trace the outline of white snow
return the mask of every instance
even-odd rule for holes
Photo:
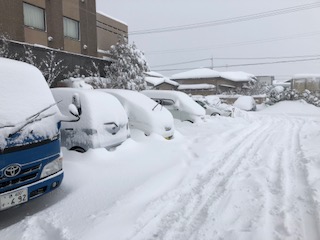
[[[234,106],[242,110],[251,111],[256,109],[256,104],[254,98],[251,96],[241,96],[234,102],[233,106]]]
[[[236,82],[254,81],[255,81],[255,76],[252,74],[251,74],[244,72],[238,71],[236,72],[220,72],[220,76],[223,78]]]
[[[135,91],[120,89],[100,89],[96,91],[102,91],[110,94],[114,96],[119,100],[126,111],[129,119],[129,123],[132,128],[138,129],[142,131],[148,135],[152,133],[161,135],[166,138],[174,136],[174,126],[172,114],[165,108],[155,102],[141,93]]]
[[[155,135],[147,137],[138,132],[132,131],[132,138],[112,152],[101,149],[90,150],[85,155],[63,149],[64,157],[65,178],[61,187],[50,194],[19,207],[0,213],[0,232],[1,240],[92,240],[96,239],[135,240],[176,240],[249,239],[270,240],[287,239],[316,240],[320,239],[319,225],[320,205],[320,147],[320,109],[303,102],[281,102],[257,112],[235,111],[235,118],[207,118],[205,123],[193,124],[176,121],[176,138],[168,141]]]
[[[180,73],[172,75],[170,78],[171,79],[187,79],[198,78],[196,79],[205,78],[212,78],[219,77],[220,75],[220,73],[214,70],[206,68],[199,68],[201,69],[196,69]]]
[[[195,89],[214,89],[215,87],[215,85],[211,84],[180,84],[178,88],[180,90]]]
[[[293,75],[293,77],[291,78],[296,79],[308,78],[315,79],[320,79],[320,74],[312,74],[308,73],[306,74],[297,74]]]
[[[14,125],[14,127],[0,128],[0,149],[4,148],[6,144],[5,138],[11,133],[17,130],[27,122],[29,117],[46,108],[55,103],[48,86],[41,72],[36,68],[28,64],[22,62],[1,58],[0,59],[0,120],[0,127]],[[31,137],[30,132],[32,131],[34,136],[48,137],[51,138],[57,134],[57,123],[61,117],[57,106],[53,105],[37,117],[33,116],[38,119],[53,114],[53,116],[44,118],[40,121],[35,121],[24,128],[19,138],[15,140],[17,143],[22,141],[27,136]]]

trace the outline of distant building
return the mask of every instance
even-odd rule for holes
[[[101,57],[105,55],[112,45],[116,43],[120,35],[128,36],[128,27],[123,23],[100,13],[96,13],[96,4],[95,0],[0,0],[0,33],[8,35],[9,39],[20,42],[40,45],[54,49],[57,49],[73,53],[97,57]]]
[[[317,96],[320,96],[320,74],[297,74],[292,77],[291,84],[292,89],[294,89],[301,93],[302,92],[305,90],[308,90],[312,92],[316,93]]]
[[[196,69],[189,71],[181,73],[176,74],[171,77],[171,79],[179,83],[181,85],[179,87],[183,85],[192,85],[195,90],[189,89],[189,93],[193,94],[193,92],[197,92],[202,91],[204,94],[201,95],[217,94],[230,91],[233,91],[237,89],[244,89],[248,88],[248,83],[252,81],[256,81],[255,76],[251,74],[243,72],[219,72],[211,69],[206,68]],[[196,84],[201,84],[197,88]]]
[[[275,80],[275,77],[273,76],[256,76],[258,82],[264,83],[270,85],[272,85],[274,80]]]

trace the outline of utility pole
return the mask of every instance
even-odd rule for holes
[[[214,67],[213,62],[213,55],[211,58],[211,65],[212,71]]]

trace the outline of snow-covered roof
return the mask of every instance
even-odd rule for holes
[[[165,77],[161,74],[157,72],[153,71],[148,71],[150,72],[145,72],[143,73],[147,76],[160,78],[164,78]]]
[[[167,83],[174,86],[179,86],[179,83],[176,82],[165,77],[145,77],[145,81],[154,86],[157,86],[163,83]]]
[[[256,79],[256,77],[252,74],[244,72],[238,71],[236,72],[220,72],[220,76],[223,78],[236,82],[251,81]]]
[[[115,18],[109,15],[104,13],[105,12],[97,11],[97,13],[111,19],[118,22],[123,24],[127,26],[128,26],[128,24],[121,20]]]
[[[219,86],[231,88],[235,88],[235,86],[227,84],[219,84]]]
[[[215,87],[215,85],[211,84],[180,84],[178,88],[179,90],[194,89],[214,89]]]
[[[309,78],[320,78],[320,74],[295,74],[294,76],[293,74],[293,79]]]
[[[201,69],[196,69],[180,73],[172,75],[171,78],[172,79],[195,79],[206,78],[210,78],[219,77],[220,75],[220,73],[214,70],[206,68],[199,68]]]

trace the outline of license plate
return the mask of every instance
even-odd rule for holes
[[[28,201],[28,193],[27,189],[23,189],[15,191],[14,191],[10,193],[0,196],[0,209],[2,210],[18,205]]]

